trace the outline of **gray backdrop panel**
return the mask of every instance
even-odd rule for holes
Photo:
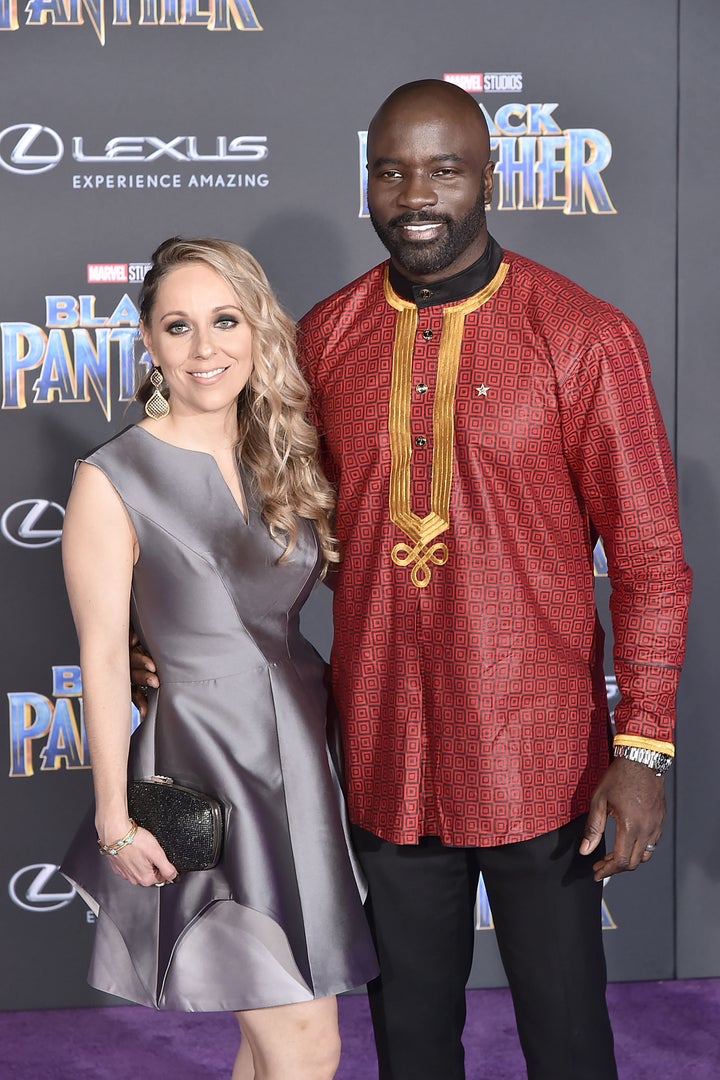
[[[720,606],[720,579],[717,566],[717,539],[720,528],[720,433],[717,390],[718,348],[715,313],[720,287],[719,263],[720,226],[710,204],[710,193],[716,189],[720,162],[719,139],[706,137],[708,106],[720,93],[717,58],[720,47],[720,14],[713,0],[681,3],[678,278],[678,464],[687,557],[696,574],[687,655],[680,699],[682,722],[678,733],[677,808],[677,975],[683,977],[712,976],[720,972],[720,885],[717,763],[720,758],[718,711],[717,613]]]
[[[82,26],[28,25],[28,12],[19,4],[17,30],[0,30],[0,194],[3,210],[2,294],[4,405],[0,412],[1,504],[8,536],[1,535],[3,654],[0,795],[9,821],[0,855],[1,898],[0,944],[4,958],[0,1008],[55,1006],[102,1000],[83,984],[92,931],[79,898],[68,899],[63,881],[40,868],[56,864],[89,798],[90,778],[72,724],[79,716],[79,698],[53,683],[52,669],[77,664],[77,648],[62,585],[58,545],[34,546],[60,524],[61,511],[50,506],[27,520],[34,499],[65,506],[74,457],[129,422],[118,391],[124,344],[110,346],[108,418],[91,388],[88,401],[70,400],[78,363],[66,314],[67,361],[54,331],[55,367],[14,375],[26,347],[43,351],[48,296],[84,296],[84,320],[109,318],[126,292],[136,299],[136,284],[88,284],[87,264],[142,264],[158,241],[173,233],[227,235],[254,250],[293,315],[384,257],[368,221],[360,216],[358,137],[386,92],[405,80],[454,73],[521,72],[522,90],[477,94],[491,116],[510,102],[548,104],[560,129],[596,128],[612,143],[612,160],[601,174],[616,212],[568,214],[542,208],[491,211],[491,229],[502,244],[549,264],[620,306],[637,322],[649,345],[658,395],[672,435],[676,424],[676,184],[678,0],[609,0],[605,3],[518,0],[508,5],[459,0],[439,9],[425,0],[355,5],[258,0],[253,7],[263,30],[210,32],[198,26],[138,25],[138,7],[130,6],[132,26],[107,24],[104,47],[86,16]],[[607,886],[607,949],[612,979],[669,978],[675,973],[673,822],[668,823],[660,855],[640,873]],[[692,862],[693,924],[685,929],[699,955],[711,910],[700,901],[711,874],[706,851],[698,844]],[[504,981],[491,928],[479,930],[471,985],[497,985]],[[192,152],[211,156],[240,136],[265,137],[268,155],[260,160],[192,161]],[[330,640],[328,591],[321,589],[312,598],[303,619],[307,633],[326,651]],[[703,438],[714,427],[707,396],[686,407],[693,461],[701,463]],[[693,756],[691,731],[684,738],[680,783],[687,792],[701,785],[710,733]],[[708,25],[718,29],[715,8],[707,2],[682,23],[699,48]],[[695,561],[710,560],[710,535],[697,515],[686,518]],[[119,177],[168,177],[169,188],[117,188]],[[695,216],[685,258],[698,251],[705,222],[689,199],[686,212]],[[711,718],[700,689],[686,687],[685,710]],[[63,385],[65,389],[45,404],[35,401],[34,383]],[[106,156],[120,136],[129,161],[73,159]],[[34,725],[35,738],[11,737],[11,720]],[[62,159],[42,173],[29,157],[51,157],[62,146]],[[695,639],[695,671],[710,637],[701,628]],[[683,112],[690,146],[701,119]],[[99,340],[109,327],[74,327]],[[0,21],[13,10],[10,0],[0,0]],[[13,395],[25,386],[27,404],[21,409]],[[26,338],[11,324],[34,326]],[[600,603],[606,610],[607,588],[600,582]],[[720,974],[718,951],[707,964]],[[692,342],[680,362],[691,364]]]

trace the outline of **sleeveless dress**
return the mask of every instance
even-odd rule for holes
[[[377,964],[362,906],[362,879],[350,847],[341,787],[327,746],[323,661],[299,631],[299,612],[319,573],[319,548],[312,524],[302,520],[298,544],[286,561],[277,563],[283,548],[270,536],[247,476],[239,469],[248,517],[241,512],[211,454],[176,448],[137,426],[127,429],[84,459],[102,470],[121,497],[138,535],[140,554],[132,576],[132,623],[156,663],[161,685],[150,697],[148,715],[131,737],[129,777],[135,779],[161,774],[217,797],[225,806],[225,838],[220,862],[211,870],[185,873],[163,888],[134,886],[115,875],[97,849],[91,809],[60,868],[98,915],[89,982],[96,988],[145,1005],[188,1011],[241,1010],[306,1001],[356,987],[377,975]]]

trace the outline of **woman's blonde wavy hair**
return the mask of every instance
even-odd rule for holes
[[[323,560],[323,572],[340,559],[329,521],[336,505],[334,492],[319,467],[317,430],[306,420],[310,391],[297,365],[295,326],[281,308],[259,263],[249,252],[235,244],[215,238],[183,239],[174,236],[160,245],[154,253],[140,293],[139,308],[141,323],[148,327],[160,282],[171,270],[196,261],[210,266],[228,283],[237,296],[243,314],[252,330],[253,367],[250,379],[238,397],[238,456],[252,475],[263,506],[263,517],[275,539],[285,539],[285,549],[280,561],[286,559],[298,541],[298,516],[311,520],[316,528]],[[137,391],[137,399],[144,404],[153,392],[148,373]]]

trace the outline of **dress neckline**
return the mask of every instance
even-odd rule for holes
[[[178,445],[161,438],[138,424],[134,424],[132,430],[139,431],[154,441],[182,453],[198,455],[209,460],[212,464],[214,471],[226,492],[245,523],[249,524],[250,513],[246,485],[244,479],[242,467],[237,454],[235,454],[236,473],[244,506],[239,504],[221,471],[217,461],[212,453],[207,451],[184,447]]]

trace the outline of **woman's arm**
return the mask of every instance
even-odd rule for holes
[[[65,579],[80,646],[84,712],[96,800],[96,824],[99,840],[108,845],[126,835],[132,826],[127,811],[127,766],[131,725],[129,664],[128,659],[129,609],[133,566],[139,551],[134,529],[121,500],[105,475],[97,467],[80,463],[67,507],[62,544]],[[133,883],[146,885],[177,876],[152,834],[139,829],[132,844],[110,859],[116,872]]]

